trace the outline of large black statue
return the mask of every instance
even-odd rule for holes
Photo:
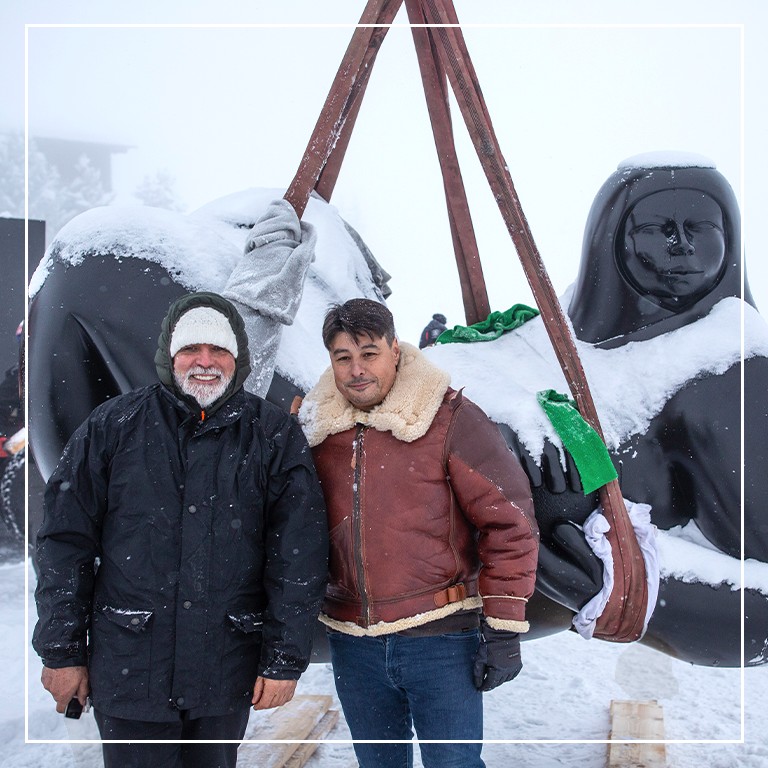
[[[625,498],[652,505],[652,521],[662,530],[695,522],[699,532],[686,528],[680,540],[696,552],[707,550],[729,569],[739,555],[739,362],[727,337],[708,355],[708,330],[718,323],[732,323],[740,296],[738,211],[730,188],[714,168],[664,167],[619,169],[600,191],[589,218],[580,274],[568,308],[585,360],[588,376],[593,356],[612,355],[611,376],[628,378],[654,374],[622,369],[623,350],[640,348],[627,342],[648,342],[656,352],[675,350],[677,330],[685,346],[702,345],[704,362],[691,374],[692,363],[677,376],[656,412],[632,429],[609,430],[607,437]],[[78,217],[59,234],[34,280],[30,317],[30,436],[35,458],[44,477],[51,472],[69,435],[98,402],[154,379],[153,350],[161,318],[172,300],[188,289],[219,289],[236,264],[249,230],[274,192],[254,191],[228,197],[187,217],[146,209],[130,214],[100,208]],[[495,419],[522,458],[531,478],[543,542],[537,592],[529,607],[533,638],[570,627],[573,613],[601,587],[602,571],[577,527],[597,505],[596,493],[585,497],[569,456],[561,457],[555,442],[538,435],[538,446],[526,441],[526,431],[502,407]],[[384,299],[386,278],[354,231],[345,226],[330,206],[313,198],[305,214],[318,228],[318,260],[310,269],[295,324],[284,330],[269,398],[288,407],[293,394],[309,387],[328,363],[318,332],[327,303],[360,294]],[[661,593],[644,642],[692,663],[734,665],[740,663],[739,594],[730,584],[662,570]],[[767,570],[765,519],[757,507],[768,498],[768,474],[761,436],[765,435],[766,408],[760,396],[768,379],[768,330],[755,310],[750,307],[747,348],[746,515],[747,556]],[[551,350],[543,330],[534,321],[494,342],[429,349],[492,417],[495,411],[471,389],[476,371],[493,367],[515,336],[526,337],[516,352],[521,368],[534,368]],[[768,595],[756,588],[747,590],[747,663],[761,663],[767,660]],[[519,409],[539,409],[515,391],[507,399]],[[497,406],[505,397],[502,381],[492,395]],[[542,387],[557,387],[556,375]]]
[[[768,402],[768,327],[757,314],[745,277],[742,294],[740,215],[733,191],[719,172],[704,162],[645,155],[626,162],[602,185],[588,218],[580,270],[568,310],[577,337],[605,350],[640,346],[678,330],[680,355],[702,355],[696,375],[673,392],[646,430],[629,436],[613,451],[625,497],[651,504],[653,521],[661,530],[686,525],[703,535],[702,544],[733,558],[747,557],[746,587],[759,565],[768,563]],[[727,584],[714,585],[667,574],[662,581],[659,599],[646,639],[701,663],[738,659],[740,618],[739,593]],[[768,594],[749,587],[745,591],[745,663],[768,662]],[[741,500],[741,376],[744,380],[744,495]],[[740,358],[742,308],[744,312],[744,362]],[[624,370],[616,374],[654,376],[656,372]],[[675,637],[683,627],[691,633],[682,643]],[[715,333],[728,334],[715,350]],[[741,542],[742,511],[744,530],[743,550]]]
[[[708,665],[739,665],[741,660],[741,554],[745,556],[745,664],[768,662],[768,403],[768,327],[756,310],[745,280],[742,302],[739,210],[733,192],[721,174],[702,158],[649,155],[627,160],[602,186],[589,213],[578,279],[564,298],[625,499],[651,505],[651,522],[657,526],[661,573],[658,599],[643,642],[690,662]],[[537,586],[539,599],[544,596],[576,613],[601,585],[602,571],[578,527],[598,505],[597,495],[584,496],[571,458],[555,447],[556,438],[547,439],[543,414],[534,431],[530,426],[537,388],[551,387],[559,375],[553,355],[548,354],[542,322],[537,320],[496,343],[494,351],[436,350],[437,362],[462,375],[485,364],[499,368],[498,355],[517,361],[516,371],[494,387],[490,397],[467,380],[467,392],[498,420],[512,448],[519,453],[531,480],[542,540]],[[546,634],[568,625],[571,618],[543,612],[538,629]],[[744,373],[744,500],[741,496],[741,378]],[[741,315],[744,311],[744,363],[741,359]],[[741,544],[741,511],[744,515],[744,548]]]

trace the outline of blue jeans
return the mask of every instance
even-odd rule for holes
[[[424,637],[407,637],[394,634],[380,637],[356,637],[337,632],[329,632],[329,642],[337,693],[353,739],[377,741],[381,743],[356,743],[354,747],[360,768],[410,768],[413,763],[412,743],[385,743],[391,740],[412,740],[414,728],[419,741],[422,761],[425,768],[485,768],[480,755],[482,743],[460,743],[469,740],[481,741],[483,728],[482,693],[475,688],[472,678],[473,657],[479,646],[479,629],[470,632]],[[427,740],[451,740],[452,743],[423,743]]]

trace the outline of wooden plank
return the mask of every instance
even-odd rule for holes
[[[339,717],[339,711],[329,709],[315,727],[310,733],[307,738],[313,740],[321,740],[327,737],[338,721]],[[304,743],[299,745],[296,750],[285,764],[285,768],[302,768],[321,744],[315,743]]]
[[[613,700],[610,707],[611,721],[611,733],[609,738],[613,740],[664,740],[663,710],[657,701],[629,701]],[[608,755],[608,768],[666,768],[666,752],[664,743],[648,743],[643,741],[633,743],[609,744]]]
[[[271,711],[264,717],[253,717],[245,735],[245,739],[238,749],[238,765],[242,768],[283,768],[302,744],[296,742],[309,738],[328,711],[334,699],[328,695],[299,695],[283,706]],[[277,743],[253,743],[261,740],[276,742]]]

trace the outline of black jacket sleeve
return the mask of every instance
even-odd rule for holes
[[[269,487],[266,516],[264,587],[267,597],[264,627],[264,640],[259,675],[277,679],[297,679],[309,664],[313,636],[327,581],[328,539],[327,520],[324,499],[308,445],[295,417],[284,417],[285,421],[274,437],[272,457],[269,470]]]
[[[39,574],[35,597],[37,605],[38,621],[33,634],[32,644],[46,666],[53,668],[87,665],[87,632],[92,606],[95,567],[100,551],[100,529],[106,504],[108,463],[106,449],[98,419],[91,418],[77,430],[68,443],[56,468],[47,485],[44,500],[44,519],[37,536],[36,551]]]

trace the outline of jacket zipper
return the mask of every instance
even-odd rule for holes
[[[361,492],[363,449],[363,438],[365,426],[358,424],[355,437],[354,452],[353,495],[352,524],[354,559],[357,578],[361,600],[361,611],[363,622],[366,627],[370,625],[370,608],[365,579],[362,546]]]

